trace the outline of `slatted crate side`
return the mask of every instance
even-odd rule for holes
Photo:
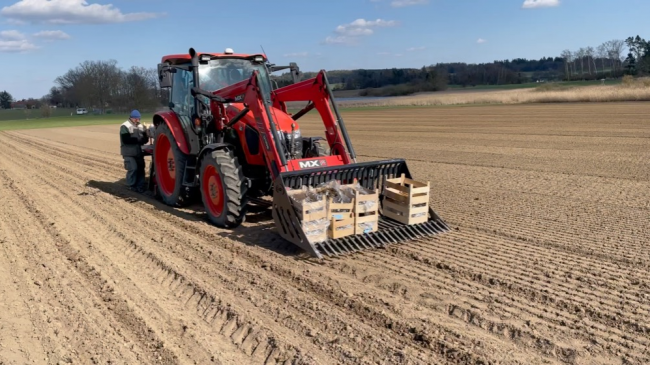
[[[354,217],[350,217],[338,220],[333,218],[330,220],[330,224],[328,230],[328,238],[336,239],[355,234],[355,221]]]
[[[425,183],[406,178],[403,173],[401,177],[393,179],[387,179],[385,186],[382,212],[384,216],[408,225],[423,223],[428,221],[429,200],[430,182]]]
[[[330,223],[328,230],[328,237],[334,239],[340,238],[354,234],[354,201],[347,203],[335,203],[331,197],[327,201],[327,218]]]
[[[411,179],[405,177],[405,174],[402,174],[399,178],[387,179],[384,186],[385,190],[391,190],[391,189],[399,194],[406,195],[410,197],[416,196],[414,197],[420,196],[429,195],[430,187],[430,182],[425,183]]]
[[[334,202],[332,198],[328,198],[327,207],[327,219],[329,220],[334,219],[339,220],[352,217],[354,209],[354,202],[346,203],[338,203]]]
[[[327,240],[328,232],[327,230],[329,223],[327,219],[327,202],[325,199],[314,202],[305,202],[307,195],[301,190],[295,190],[287,192],[295,209],[296,214],[301,222],[301,228],[310,242],[322,242]]]
[[[374,192],[370,194],[361,194],[357,191],[355,194],[354,214],[355,218],[354,227],[354,234],[361,234],[375,232],[378,230],[379,211],[379,194],[375,189]],[[368,202],[375,202],[371,208],[367,209],[365,203]],[[369,228],[365,226],[371,226]]]

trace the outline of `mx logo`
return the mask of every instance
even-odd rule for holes
[[[301,169],[310,168],[315,168],[325,166],[327,165],[326,160],[311,160],[309,161],[299,161],[299,165]]]

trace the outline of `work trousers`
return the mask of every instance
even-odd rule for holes
[[[145,161],[143,156],[134,157],[124,156],[124,166],[127,171],[126,176],[126,182],[129,187],[133,190],[141,192],[145,190]]]

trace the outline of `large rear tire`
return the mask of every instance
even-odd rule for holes
[[[248,187],[245,181],[242,168],[233,151],[223,149],[206,153],[201,159],[200,168],[200,191],[205,210],[211,222],[220,228],[235,228],[245,221],[248,200],[247,191]]]
[[[155,176],[157,188],[157,194],[164,203],[171,206],[183,206],[188,204],[189,200],[189,196],[182,184],[183,175],[188,158],[179,148],[168,126],[163,122],[157,129],[156,138],[154,148],[154,162]]]

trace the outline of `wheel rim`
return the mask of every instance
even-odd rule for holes
[[[172,195],[175,185],[175,179],[176,175],[175,168],[175,162],[170,141],[166,135],[160,133],[155,149],[156,172],[160,185],[160,190],[163,194],[168,196]]]
[[[223,191],[221,177],[213,165],[209,165],[205,168],[201,183],[203,192],[205,199],[206,207],[214,217],[220,217],[223,212],[224,193]]]

